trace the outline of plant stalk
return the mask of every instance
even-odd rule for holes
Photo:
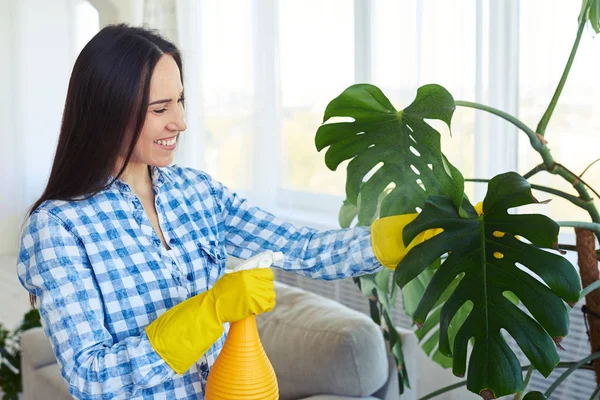
[[[565,168],[561,165],[556,163],[542,136],[538,137],[536,133],[524,123],[516,118],[500,110],[474,102],[462,101],[455,101],[456,105],[478,109],[486,111],[503,118],[512,123],[528,135],[531,145],[541,155],[546,170],[550,173],[560,176],[572,185],[579,194],[579,198],[569,195],[573,199],[562,196],[581,208],[585,209],[589,214],[593,222],[600,223],[600,214],[595,206],[591,197],[586,187],[580,178]],[[536,169],[543,170],[539,165]],[[527,174],[533,174],[532,170]],[[548,189],[543,191],[551,192]],[[579,201],[572,201],[577,198]],[[600,242],[600,235],[598,239]]]
[[[551,393],[572,373],[576,370],[589,362],[600,358],[600,352],[596,352],[581,360],[577,362],[566,371],[558,377],[552,385],[548,388],[544,394],[548,399]]]
[[[419,398],[418,400],[428,400],[450,391],[459,387],[466,386],[468,380],[464,380],[454,384],[444,387]],[[560,362],[554,369],[569,368],[574,370],[578,369],[582,369],[591,370],[592,368],[584,363],[589,360],[585,359],[583,364],[580,362]],[[526,366],[522,366],[521,369],[522,371],[527,370],[532,366],[528,365]],[[600,357],[600,351],[597,356]]]
[[[523,390],[519,392],[515,395],[514,400],[521,400],[523,395],[524,394],[526,390],[532,375],[535,368],[531,364],[527,370],[527,372],[523,387]]]
[[[500,117],[511,123],[528,135],[531,144],[533,148],[539,151],[541,147],[541,143],[538,139],[534,131],[523,122],[517,118],[505,112],[490,106],[474,102],[459,100],[455,100],[455,105],[460,106],[477,109],[485,111]]]
[[[586,229],[593,232],[599,237],[600,237],[600,223],[591,222],[573,221],[557,221],[558,224],[562,227],[571,227],[575,228]]]
[[[599,398],[600,394],[600,386],[597,386],[596,388],[590,397],[590,399],[588,400],[597,400]]]
[[[532,189],[552,194],[565,199],[578,206],[585,209],[588,206],[589,202],[584,201],[578,197],[556,189],[539,185],[531,184],[530,185]],[[465,178],[464,181],[467,182],[488,183],[491,179],[483,179],[475,178],[477,179],[469,178]]]
[[[579,25],[576,38],[574,43],[568,60],[560,80],[548,107],[541,119],[537,127],[536,132],[543,137],[550,119],[557,104],[560,96],[564,87],[580,43],[583,31],[587,22],[587,18],[582,18]],[[583,11],[585,16],[592,2],[590,1],[586,10]]]

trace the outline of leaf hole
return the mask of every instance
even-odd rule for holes
[[[421,188],[422,189],[425,191],[427,191],[426,188],[421,179],[417,179],[416,182]]]
[[[355,122],[355,119],[351,117],[337,116],[335,116],[328,119],[325,124],[336,123],[342,123]]]
[[[413,165],[410,165],[411,168],[415,174],[420,175],[420,171]]]
[[[541,283],[547,287],[549,286],[544,282],[542,278],[534,272],[522,264],[517,262],[515,264],[517,268],[531,276]],[[542,249],[540,249],[544,251],[546,250]]]
[[[421,213],[422,209],[419,207],[415,207],[415,208],[417,212],[417,213]]]
[[[364,176],[363,181],[364,182],[368,181],[384,164],[383,162],[379,162]]]
[[[422,156],[421,155],[413,146],[410,146],[409,148],[412,153],[418,157]]]
[[[512,303],[516,305],[518,305],[520,301],[519,300],[518,296],[511,291],[510,291],[507,290],[502,292],[502,295]]]
[[[412,135],[409,134],[409,138],[415,143],[417,143],[417,142]],[[410,130],[410,127],[409,128]],[[412,132],[412,129],[411,130]]]
[[[427,164],[427,165],[431,171],[432,169],[433,171],[433,165],[431,164]]]

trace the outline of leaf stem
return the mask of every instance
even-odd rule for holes
[[[587,170],[600,160],[600,158],[597,159],[587,166],[583,172],[579,175],[579,179],[580,178],[587,172]]]
[[[589,202],[584,201],[578,197],[562,191],[552,188],[534,184],[530,184],[532,189],[552,194],[563,198],[567,200],[580,207],[585,208]],[[465,182],[489,183],[490,179],[470,178],[469,179],[465,178]]]
[[[569,375],[580,367],[586,364],[590,361],[600,358],[600,352],[596,352],[581,360],[571,367],[557,378],[550,387],[546,390],[545,395],[548,399],[552,393]]]
[[[539,172],[547,170],[544,163],[538,165],[531,170],[522,176],[526,179],[528,179],[530,178]]]
[[[466,385],[468,380],[464,380],[454,384],[444,387],[428,394],[418,399],[419,400],[428,400],[438,396],[442,394],[452,390]],[[581,365],[581,362],[560,362],[554,369],[567,368],[584,369],[593,370],[590,366],[586,365]],[[526,366],[522,366],[521,369],[522,371],[527,370],[532,366],[530,364]],[[600,351],[598,354],[600,357]]]
[[[590,399],[588,400],[597,400],[600,396],[600,385],[596,387],[596,388],[590,397]]]
[[[535,369],[533,365],[530,365],[528,369],[527,368],[527,372],[523,387],[523,390],[519,392],[515,395],[514,400],[521,400],[523,395],[525,392],[530,380],[534,370]]]
[[[419,400],[428,400],[438,396],[442,394],[452,390],[466,385],[467,381],[465,380],[460,382],[444,387],[433,392],[418,399]]]
[[[537,127],[536,132],[543,137],[545,134],[546,129],[553,112],[556,107],[559,98],[565,85],[568,76],[576,54],[582,35],[585,26],[587,22],[587,18],[582,18],[579,25],[575,41],[572,47],[571,52],[558,85],[550,102],[547,109],[541,119]],[[586,15],[587,11],[592,3],[590,0],[583,15]]]
[[[599,236],[600,238],[600,223],[591,222],[573,221],[555,221],[562,227],[569,227],[586,229],[595,232],[595,234]]]
[[[538,148],[541,148],[541,143],[537,137],[534,131],[523,122],[517,118],[505,112],[490,106],[485,105],[480,103],[460,100],[455,100],[455,105],[460,106],[477,109],[485,111],[500,117],[511,123],[527,134],[530,140],[531,145],[535,149],[539,151]]]
[[[559,242],[558,247],[563,250],[577,251],[577,249],[575,245],[564,244],[560,244]],[[600,261],[600,250],[596,250],[596,255],[598,260]]]
[[[588,294],[597,289],[600,287],[600,280],[598,280],[594,282],[585,287],[582,291],[580,295],[580,300],[587,296]]]

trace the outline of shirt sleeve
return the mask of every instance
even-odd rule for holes
[[[249,206],[246,200],[241,198],[222,184],[205,175],[222,214],[222,223],[225,234],[225,246],[228,253],[236,257],[245,259],[266,250],[281,251],[285,256],[283,262],[274,265],[316,279],[332,280],[377,272],[382,266],[375,257],[371,243],[370,228],[360,227],[319,232],[315,229],[306,227],[296,228],[291,224],[280,220],[270,213],[256,207]]]
[[[40,314],[44,329],[50,340],[64,379],[69,384],[71,394],[76,398],[96,399],[117,398],[131,398],[136,391],[157,385],[175,376],[174,372],[151,346],[145,332],[116,343],[103,323],[105,318],[102,300],[96,280],[82,243],[57,217],[43,209],[32,214],[23,233],[17,269],[20,282],[31,293],[38,297]]]

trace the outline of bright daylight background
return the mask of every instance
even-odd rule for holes
[[[19,228],[26,209],[41,194],[51,166],[70,71],[80,49],[105,24],[117,22],[148,23],[179,44],[184,54],[188,129],[178,149],[177,162],[205,170],[253,202],[292,222],[324,229],[337,227],[337,212],[344,197],[345,163],[336,172],[328,171],[313,142],[327,103],[355,82],[369,82],[379,86],[399,110],[411,103],[419,86],[436,82],[446,87],[456,99],[478,101],[512,113],[534,128],[546,107],[561,74],[576,33],[580,0],[197,0],[0,0],[0,130],[3,145],[0,149],[0,191],[1,255],[16,255]],[[600,61],[600,40],[587,28],[567,85],[546,136],[555,159],[578,174],[600,155],[600,80],[596,79]],[[526,136],[500,120],[469,109],[457,108],[452,124],[452,136],[442,124],[435,124],[442,134],[444,152],[466,177],[487,178],[510,169],[524,174],[542,161],[530,147]],[[279,279],[307,288],[367,313],[367,304],[351,281],[317,282],[281,273]],[[572,330],[562,354],[564,360],[578,359],[590,352],[580,312],[572,312]],[[588,398],[595,385],[590,374],[576,373],[556,393],[557,399]],[[420,357],[420,394],[455,381],[447,371],[443,373]],[[585,213],[559,198],[538,209],[558,220],[589,220]],[[532,181],[575,193],[560,179],[541,172]],[[584,179],[600,191],[600,162],[585,174]],[[486,186],[467,184],[467,193],[474,202],[483,199]],[[410,329],[410,321],[397,312],[398,324]],[[572,231],[564,230],[561,241],[573,242]],[[545,387],[542,377],[535,375],[532,386]],[[464,392],[446,398],[466,399]]]

